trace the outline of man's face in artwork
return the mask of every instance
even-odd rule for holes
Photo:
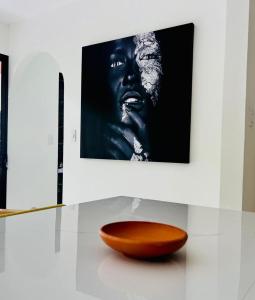
[[[107,84],[109,88],[112,106],[112,111],[114,122],[130,125],[129,112],[133,112],[138,113],[142,120],[146,122],[149,115],[150,108],[157,104],[159,93],[160,79],[162,72],[160,48],[153,31],[149,33],[142,34],[127,38],[117,40],[113,42],[113,46],[107,62]]]

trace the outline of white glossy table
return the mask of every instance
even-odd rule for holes
[[[110,300],[156,300],[165,299],[178,300],[182,299],[191,300],[255,300],[255,214],[175,204],[164,202],[125,197],[117,197],[103,200],[0,219],[0,298],[4,300],[44,300],[48,299],[57,300],[95,299]],[[189,238],[185,247],[167,260],[155,262],[135,261],[115,252],[105,246],[98,236],[98,230],[102,224],[119,220],[150,220],[173,224],[187,230]]]

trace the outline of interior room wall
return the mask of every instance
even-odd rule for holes
[[[1,24],[0,22],[0,53],[3,54],[8,55],[9,45],[9,26],[5,24]]]
[[[243,186],[243,200],[242,207],[244,210],[255,211],[255,145],[255,86],[254,82],[255,74],[254,72],[255,68],[255,8],[255,0],[250,0],[249,23],[249,35],[248,48],[247,71],[246,96],[246,111],[245,134],[244,163]]]
[[[243,187],[244,149],[245,133],[246,88],[247,74],[247,60],[249,33],[249,0],[228,0],[227,4],[226,23],[226,47],[225,58],[224,79],[223,102],[222,137],[221,162],[221,189],[220,206],[225,208],[242,209]]]
[[[7,208],[26,209],[33,207],[42,207],[56,204],[57,194],[57,180],[58,130],[57,126],[58,122],[58,89],[59,67],[55,60],[47,53],[40,53],[31,56],[20,64],[11,83],[9,97],[9,124],[15,124],[15,126],[9,125],[9,136],[8,143],[10,146],[8,150],[8,170],[7,193]]]
[[[149,0],[136,1],[132,0],[120,4],[117,0],[106,1],[96,0],[88,4],[84,1],[76,1],[52,14],[48,14],[30,21],[12,25],[10,31],[11,79],[23,59],[32,53],[41,52],[47,52],[56,59],[64,76],[65,82],[64,190],[64,203],[69,204],[118,195],[123,195],[216,207],[220,206],[221,185],[221,162],[222,150],[227,154],[226,150],[222,148],[222,129],[224,101],[226,101],[226,93],[233,89],[231,85],[224,86],[224,76],[226,48],[231,53],[226,36],[227,14],[227,0],[194,0],[190,1],[182,0],[160,0],[156,2]],[[80,120],[81,86],[81,50],[83,46],[148,31],[170,27],[190,22],[194,22],[195,28],[193,78],[190,164],[162,163],[150,163],[80,159]],[[246,34],[246,26],[242,18],[233,20],[240,33]],[[15,139],[15,129],[18,125],[13,117],[11,123],[13,139]],[[238,47],[235,52],[240,62],[245,61],[244,52],[238,53]],[[236,6],[241,9],[244,1],[236,0]],[[232,71],[238,73],[240,65],[234,65]],[[18,166],[12,165],[13,171],[19,172]],[[224,123],[230,132],[230,123]],[[9,142],[9,151],[15,146]],[[27,145],[26,151],[31,151],[31,147]],[[241,98],[236,104],[237,109],[240,103]],[[10,103],[14,110],[16,104]],[[238,186],[239,195],[242,187]],[[9,180],[9,184],[17,184]],[[30,110],[29,114],[36,113]],[[76,131],[77,138],[73,137]]]

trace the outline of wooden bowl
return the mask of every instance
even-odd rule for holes
[[[104,242],[113,249],[131,257],[143,259],[153,258],[167,255],[175,252],[181,248],[185,243],[188,237],[187,233],[181,229],[170,225],[152,222],[140,221],[123,221],[108,224],[103,226],[100,230],[100,235]]]

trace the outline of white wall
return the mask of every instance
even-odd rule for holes
[[[8,55],[9,45],[9,26],[4,24],[1,24],[0,22],[0,53],[3,54]]]
[[[225,66],[224,75],[223,107],[222,134],[221,180],[221,207],[238,209],[242,209],[243,183],[244,151],[245,131],[245,122],[247,63],[248,41],[249,13],[249,0],[228,0],[227,8],[226,41]]]
[[[58,85],[59,69],[54,59],[49,54],[39,53],[22,62],[11,83],[9,98],[9,139],[8,158],[7,208],[26,209],[33,207],[39,207],[51,205],[55,205],[57,201],[57,151],[58,147],[57,143],[58,129]]]
[[[243,185],[243,203],[242,207],[244,210],[255,211],[255,86],[254,82],[255,74],[255,0],[250,0],[249,37],[248,49],[247,72],[246,97],[246,111],[245,134],[244,164]]]
[[[65,137],[64,160],[64,203],[82,202],[117,195],[126,195],[216,207],[220,205],[221,183],[221,160],[222,150],[225,157],[228,152],[222,145],[222,121],[228,132],[231,124],[222,116],[228,107],[226,94],[232,92],[232,85],[223,86],[228,74],[224,72],[225,64],[225,49],[231,54],[231,44],[225,34],[230,34],[227,19],[227,0],[178,0],[158,0],[156,4],[153,0],[129,1],[120,3],[116,0],[107,1],[96,0],[89,3],[82,1],[78,1],[59,10],[57,14],[48,15],[28,22],[11,26],[10,43],[11,69],[11,78],[24,58],[31,53],[44,51],[53,56],[58,63],[65,79]],[[191,145],[191,163],[187,165],[170,163],[137,163],[133,162],[79,159],[79,154],[81,83],[81,48],[86,45],[143,32],[179,25],[193,21],[195,28],[193,78]],[[246,25],[242,18],[233,20],[240,34],[246,34]],[[14,140],[18,124],[13,118],[10,124]],[[249,0],[235,0],[236,7],[243,12],[246,8],[241,9],[244,2]],[[77,129],[77,142],[71,141],[72,129]],[[235,52],[240,63],[244,61],[243,52],[238,55],[238,47]],[[239,71],[239,66],[234,66],[233,72]],[[9,152],[13,148],[13,144],[9,143]],[[241,98],[235,106],[238,110]],[[239,84],[236,88],[239,94]],[[28,146],[27,151],[32,151]]]

